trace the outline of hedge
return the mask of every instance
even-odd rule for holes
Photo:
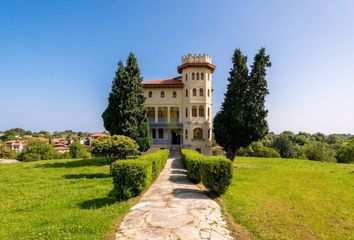
[[[213,193],[219,195],[223,194],[227,189],[231,182],[233,173],[232,170],[232,162],[225,157],[221,156],[205,156],[193,150],[183,149],[182,152],[182,159],[184,163],[187,170],[187,175],[189,179],[193,182],[197,183],[202,182],[205,187],[209,189]]]
[[[121,200],[126,199],[137,196],[149,186],[150,186],[151,182],[156,179],[164,167],[166,163],[168,155],[168,150],[160,150],[155,153],[146,155],[145,155],[135,159],[125,160],[120,160],[113,163],[112,168],[112,175],[113,179],[114,193],[117,199]]]

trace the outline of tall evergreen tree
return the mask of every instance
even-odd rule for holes
[[[266,120],[267,112],[264,106],[265,97],[268,93],[266,79],[266,67],[270,67],[269,56],[265,56],[265,50],[263,47],[255,57],[251,72],[249,75],[247,64],[247,58],[239,49],[235,49],[232,60],[233,64],[229,74],[227,90],[225,94],[225,98],[220,111],[216,115],[214,119],[214,132],[216,141],[226,150],[227,156],[230,160],[234,159],[238,150],[242,147],[247,147],[254,141],[261,139],[268,132],[268,128]]]
[[[141,73],[137,63],[137,60],[132,52],[130,53],[125,67],[120,60],[112,83],[112,87],[108,101],[108,106],[102,115],[105,128],[111,135],[123,135],[128,136],[136,140],[140,147],[141,152],[150,148],[151,142],[149,135],[149,128],[147,123],[145,107],[144,106],[145,98],[143,94],[142,81]]]

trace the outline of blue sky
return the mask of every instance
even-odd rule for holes
[[[0,130],[18,127],[37,131],[42,130],[55,131],[69,129],[94,132],[103,130],[101,115],[106,106],[112,79],[118,59],[125,60],[130,50],[136,54],[145,80],[177,76],[176,68],[182,55],[189,53],[208,53],[217,67],[214,76],[214,114],[220,107],[225,89],[233,51],[238,48],[248,55],[250,65],[254,55],[260,47],[265,46],[273,64],[268,73],[269,94],[266,105],[269,111],[268,121],[271,131],[280,132],[285,130],[332,133],[354,133],[354,13],[354,2],[350,0],[305,0],[289,1],[273,0],[235,1],[190,0],[168,1],[159,0],[143,1],[50,1],[40,0],[32,1],[0,0]]]

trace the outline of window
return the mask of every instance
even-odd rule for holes
[[[158,129],[158,131],[159,139],[163,139],[164,137],[164,129]]]
[[[204,73],[201,73],[201,80],[204,80]]]
[[[177,107],[171,107],[170,110],[170,118],[172,122],[174,122],[178,121],[179,115],[179,108]]]
[[[152,91],[149,91],[149,95],[148,93],[149,98],[152,98]]]
[[[192,117],[197,117],[197,106],[193,106],[192,109]]]
[[[173,98],[176,98],[177,96],[177,92],[175,91],[173,91]]]
[[[208,74],[208,81],[210,81],[210,75],[212,74]]]
[[[185,74],[185,81],[188,81],[188,74]]]
[[[208,129],[208,139],[210,139],[211,133],[211,129]]]
[[[167,120],[167,116],[168,108],[166,107],[158,107],[158,121],[161,122],[166,122]]]
[[[188,97],[188,89],[186,89],[185,92],[185,96]]]
[[[204,117],[204,107],[203,106],[199,106],[199,117]]]
[[[164,91],[161,91],[161,98],[164,98],[165,96],[165,95]]]
[[[152,138],[155,139],[156,139],[156,129],[152,129]]]
[[[185,116],[188,117],[188,108],[186,108],[185,111]]]
[[[207,92],[208,97],[210,97],[210,89],[208,89]]]
[[[193,131],[193,139],[203,139],[203,130],[200,128],[195,128]]]
[[[146,112],[147,112],[147,116],[148,118],[152,118],[155,119],[155,107],[147,107]]]
[[[202,96],[203,96],[203,89],[201,87],[199,90],[199,95]]]
[[[186,128],[185,133],[185,139],[188,139],[188,130]]]
[[[193,88],[193,96],[196,96],[197,95],[196,90],[197,89]]]
[[[208,106],[208,117],[210,117],[210,108]]]
[[[195,73],[193,71],[192,76],[192,80],[195,80]]]
[[[196,80],[199,80],[199,73],[196,73]]]

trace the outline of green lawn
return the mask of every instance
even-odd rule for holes
[[[124,202],[116,202],[109,194],[113,186],[112,179],[108,176],[109,168],[103,160],[94,159],[94,160],[54,160],[28,163],[0,164],[0,239],[94,239],[105,239],[109,233],[113,232],[115,222],[125,214],[136,200],[132,200]]]
[[[246,227],[250,234],[255,239],[354,239],[354,164],[323,163],[319,162],[298,160],[247,158],[236,157],[235,163],[234,179],[229,189],[222,199],[226,209],[233,217],[236,222]]]

